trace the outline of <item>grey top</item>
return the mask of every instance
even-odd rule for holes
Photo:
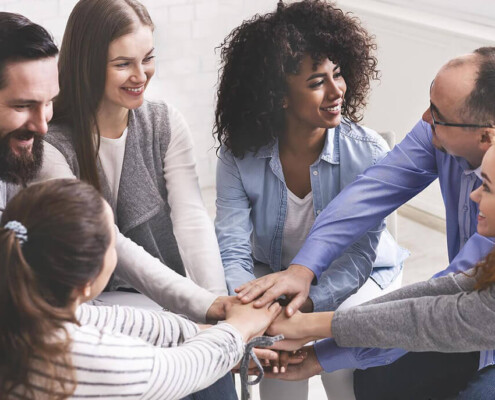
[[[402,348],[409,351],[469,352],[495,348],[495,284],[483,291],[474,291],[475,279],[460,273],[410,285],[357,307],[335,313],[332,325],[332,333],[339,346],[354,347]],[[470,269],[467,274],[473,274]]]
[[[118,193],[116,203],[99,159],[97,165],[102,194],[114,210],[115,221],[121,233],[135,242],[176,272],[185,276],[185,272],[174,233],[170,215],[171,209],[167,199],[168,193],[163,175],[163,160],[170,141],[170,130],[167,104],[160,102],[145,101],[139,108],[129,111],[128,131]],[[60,151],[64,156],[76,177],[80,178],[80,168],[74,142],[74,132],[71,126],[65,123],[51,123],[45,140]]]

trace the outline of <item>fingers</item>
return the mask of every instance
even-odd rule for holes
[[[278,360],[279,355],[277,351],[272,350],[268,349],[254,348],[254,352],[258,358],[258,359],[262,360],[266,362],[265,364],[269,364],[270,359],[271,360]]]
[[[256,308],[260,308],[274,301],[279,297],[284,294],[285,294],[285,288],[280,285],[273,285],[270,289],[266,290],[262,296],[253,303]],[[260,294],[262,293],[264,292],[260,292]],[[255,296],[253,299],[256,298]]]
[[[298,311],[305,301],[307,297],[307,296],[301,293],[298,293],[290,302],[286,308],[286,314],[289,318],[290,317],[297,311]]]
[[[284,351],[281,351],[279,355],[279,361],[280,373],[285,373],[288,365],[289,363],[289,353]]]
[[[270,323],[271,323],[279,316],[282,311],[282,306],[277,302],[273,302],[268,308],[269,313],[270,311],[271,317]]]
[[[265,292],[274,285],[275,281],[272,276],[272,274],[265,277],[254,280],[243,285],[240,288],[236,289],[237,297],[244,303],[249,303],[258,297]],[[257,305],[256,307],[261,307],[270,302],[268,301],[261,305]]]
[[[306,359],[308,355],[307,351],[298,350],[300,351],[290,352],[289,355],[288,364],[291,365],[296,365],[301,363]]]

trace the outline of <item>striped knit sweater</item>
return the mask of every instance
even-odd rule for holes
[[[83,304],[78,309],[76,315],[82,326],[68,323],[67,328],[72,340],[72,361],[76,372],[77,386],[72,398],[87,399],[178,399],[209,386],[223,376],[239,362],[242,356],[244,346],[241,336],[237,330],[227,323],[222,323],[200,332],[196,324],[172,313],[151,311],[119,306],[108,307]],[[18,390],[16,397],[23,398]],[[34,370],[34,376],[41,373]]]

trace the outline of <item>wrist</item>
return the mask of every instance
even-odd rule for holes
[[[307,314],[308,320],[302,325],[304,330],[307,335],[311,337],[315,340],[320,339],[331,337],[331,321],[333,316],[333,312],[317,312],[315,313]]]
[[[291,264],[288,268],[287,270],[293,273],[297,274],[300,279],[304,279],[304,281],[311,283],[315,277],[315,275],[313,271],[309,268],[305,266],[297,264]]]

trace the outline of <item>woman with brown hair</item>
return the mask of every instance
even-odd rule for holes
[[[117,237],[118,268],[109,285],[109,290],[138,291],[168,309],[185,314],[197,321],[224,319],[224,305],[228,300],[222,265],[212,223],[202,202],[196,173],[191,134],[183,116],[170,103],[145,101],[144,94],[155,71],[152,21],[145,7],[138,0],[80,0],[71,12],[61,46],[59,64],[60,93],[54,104],[54,116],[45,139],[44,165],[38,179],[76,177],[93,185],[111,205],[120,232]],[[236,399],[232,378],[227,375],[211,392],[194,395],[199,399],[217,398]]]
[[[115,232],[112,210],[92,186],[69,178],[33,185],[21,191],[8,203],[0,222],[0,356],[0,398],[59,399],[83,397],[145,399],[178,399],[212,384],[237,364],[244,351],[243,343],[264,330],[282,308],[276,303],[262,310],[256,310],[250,305],[235,305],[227,311],[227,322],[206,329],[172,313],[141,310],[125,307],[108,307],[83,304],[98,295],[106,285],[116,265]]]

